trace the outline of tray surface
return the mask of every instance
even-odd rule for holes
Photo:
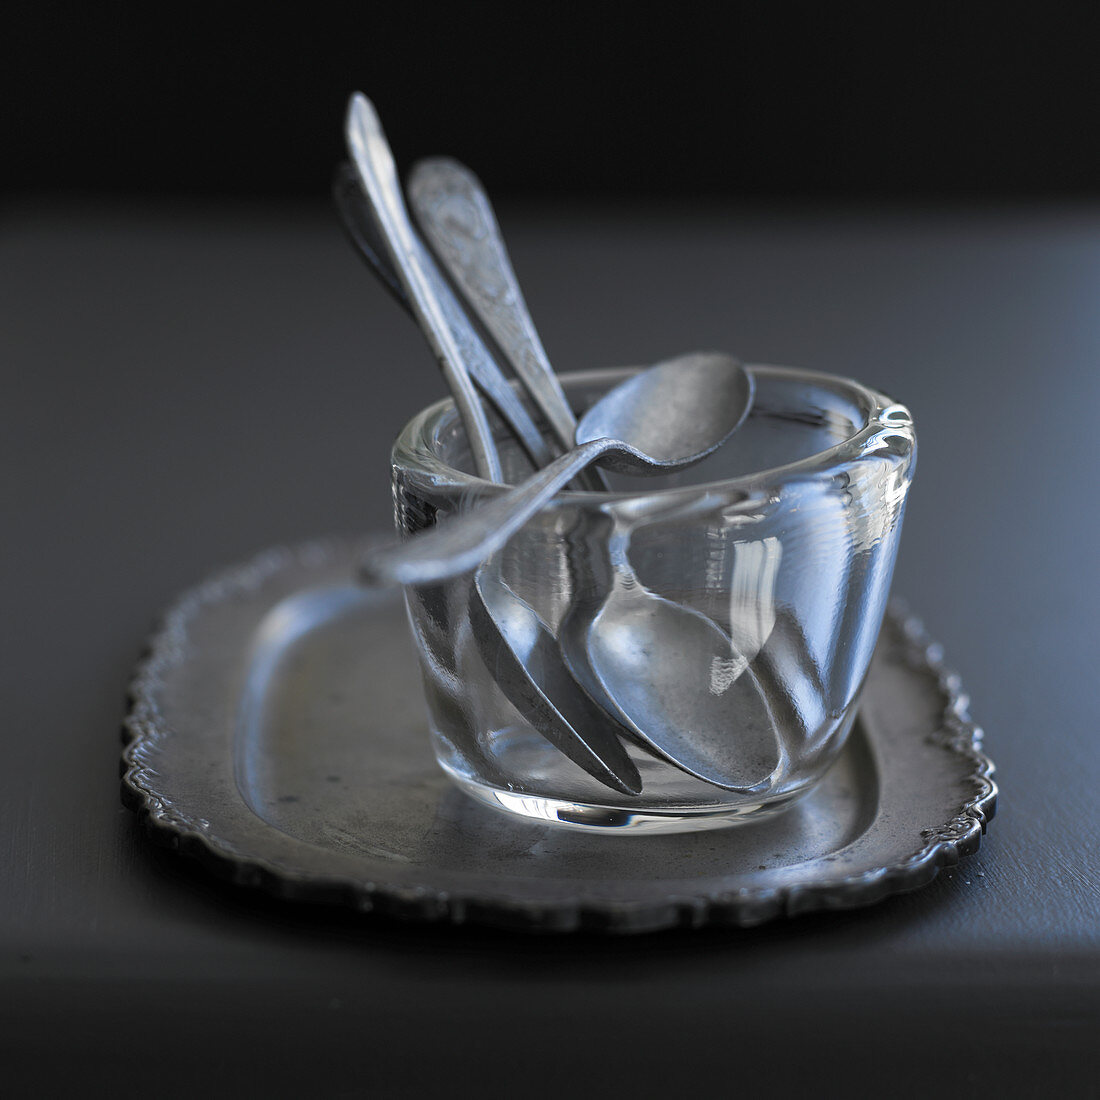
[[[886,619],[856,724],[841,757],[819,788],[776,819],[724,829],[672,835],[594,836],[512,818],[482,807],[452,786],[434,762],[416,660],[400,594],[366,592],[352,581],[361,544],[333,540],[268,552],[187,592],[169,611],[133,684],[125,731],[123,799],[144,817],[156,835],[240,883],[260,885],[283,897],[336,903],[413,918],[464,921],[563,931],[582,927],[626,932],[717,923],[752,925],[781,915],[861,905],[929,882],[941,868],[976,850],[995,806],[996,788],[957,678],[942,669],[938,648],[896,604]]]

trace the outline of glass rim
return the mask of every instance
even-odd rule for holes
[[[863,422],[856,432],[828,447],[795,461],[728,478],[688,485],[606,491],[562,489],[546,507],[563,497],[575,505],[594,502],[634,501],[651,497],[667,499],[711,493],[750,492],[779,481],[835,471],[836,465],[857,460],[880,449],[883,432],[905,437],[910,451],[915,444],[915,427],[908,409],[875,389],[848,377],[809,369],[758,363],[744,363],[745,369],[753,373],[791,379],[801,378],[828,389],[841,392],[862,411]],[[453,419],[458,414],[452,397],[445,397],[414,414],[399,433],[392,447],[392,462],[403,470],[428,476],[434,489],[490,497],[507,492],[514,485],[495,483],[446,463],[430,446],[447,418]],[[646,366],[617,366],[562,373],[558,377],[564,387],[602,382],[610,383],[643,370]],[[414,446],[417,439],[425,446]]]

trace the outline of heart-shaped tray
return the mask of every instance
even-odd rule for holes
[[[236,883],[256,884],[284,898],[331,902],[406,917],[561,931],[586,928],[625,932],[716,923],[746,926],[813,910],[859,906],[928,883],[940,869],[975,851],[995,805],[996,787],[957,677],[943,671],[938,649],[904,611],[894,605],[883,628],[856,724],[837,763],[814,791],[777,818],[713,831],[673,835],[595,836],[517,819],[482,807],[450,785],[431,755],[417,661],[399,594],[370,592],[354,584],[354,569],[364,545],[335,540],[269,551],[192,589],[170,609],[134,681],[125,730],[123,800],[145,818],[155,837],[197,857]]]

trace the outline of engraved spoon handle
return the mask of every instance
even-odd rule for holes
[[[472,570],[498,549],[561,488],[592,463],[611,451],[630,451],[621,440],[602,438],[585,443],[559,457],[518,486],[489,502],[416,535],[405,542],[374,549],[360,564],[360,578],[367,583],[375,585],[417,585],[433,583]]]
[[[431,247],[547,421],[559,445],[566,450],[573,447],[576,420],[545,351],[515,276],[493,208],[481,183],[469,169],[451,158],[427,158],[414,165],[407,182],[410,206]],[[590,470],[583,476],[586,486],[597,490],[607,488],[598,470]]]
[[[513,387],[499,368],[452,289],[421,242],[416,238],[424,271],[439,302],[450,331],[460,350],[467,372],[477,388],[509,426],[537,468],[553,459],[553,453]],[[379,234],[356,169],[348,163],[338,165],[333,184],[333,196],[343,226],[350,241],[390,294],[415,320],[416,316]]]
[[[495,482],[504,481],[486,413],[465,368],[461,350],[448,323],[426,267],[423,248],[417,241],[405,208],[392,154],[373,105],[359,92],[350,100],[345,129],[347,145],[408,300],[437,359],[453,396],[467,434],[478,475]]]

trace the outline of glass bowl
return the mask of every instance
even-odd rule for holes
[[[778,812],[814,787],[835,760],[851,727],[884,612],[916,453],[914,426],[905,407],[853,380],[800,369],[752,365],[757,390],[749,418],[721,448],[694,468],[652,478],[612,476],[610,492],[563,490],[475,574],[406,591],[409,615],[420,658],[435,752],[442,769],[468,794],[497,810],[577,829],[624,834],[710,828],[750,821]],[[396,526],[409,535],[506,491],[475,476],[465,436],[451,400],[424,409],[403,429],[392,450]],[[514,609],[575,675],[567,685],[549,659],[545,695],[581,691],[583,703],[610,715],[639,782],[620,790],[584,767],[547,725],[546,703],[516,685],[497,627]],[[638,367],[563,375],[562,386],[578,415]],[[513,484],[531,473],[531,466],[502,425],[495,432],[506,477]],[[721,761],[717,780],[708,761]]]

